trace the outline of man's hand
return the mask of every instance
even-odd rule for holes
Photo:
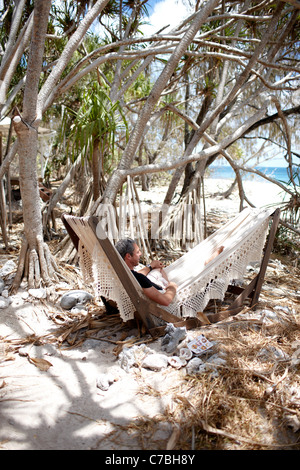
[[[163,269],[164,267],[163,263],[161,261],[157,260],[153,260],[150,264],[153,270],[154,269]]]
[[[175,292],[177,291],[177,287],[176,283],[172,282],[173,281],[170,281],[167,287],[166,288],[166,289],[170,288],[175,290]]]

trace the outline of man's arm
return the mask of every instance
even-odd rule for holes
[[[163,267],[163,263],[161,261],[157,260],[153,260],[150,264],[151,268],[154,269],[162,269]],[[148,266],[146,266],[144,267],[137,272],[147,275],[151,271]]]
[[[171,303],[174,298],[176,294],[177,288],[176,284],[172,282],[171,281],[167,287],[166,286],[165,292],[162,292],[155,288],[156,287],[143,288],[143,291],[148,298],[149,298],[160,305],[167,306]]]

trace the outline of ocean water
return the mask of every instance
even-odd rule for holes
[[[257,166],[255,168],[270,177],[280,182],[289,183],[289,178],[286,167],[267,167]],[[213,166],[209,167],[209,177],[215,179],[234,179],[235,175],[234,170],[229,166],[225,165],[223,166]],[[242,178],[245,180],[249,180],[254,179],[260,182],[266,182],[267,180],[253,173],[247,172],[241,172]],[[295,180],[296,184],[299,184],[299,176]]]

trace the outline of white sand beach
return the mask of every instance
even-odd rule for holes
[[[103,322],[102,329],[84,321],[88,314],[83,312],[73,315],[63,312],[59,305],[59,299],[68,290],[85,287],[80,280],[80,273],[73,268],[68,268],[78,283],[70,284],[63,281],[45,291],[45,298],[38,298],[35,292],[29,292],[24,288],[10,298],[10,304],[0,310],[0,448],[7,450],[126,450],[148,449],[153,450],[192,449],[193,443],[189,435],[193,426],[188,427],[187,422],[193,416],[192,410],[202,411],[192,391],[197,382],[192,380],[187,387],[186,368],[176,369],[170,365],[157,371],[142,367],[142,361],[126,370],[119,365],[118,356],[123,347],[128,347],[138,340],[138,345],[143,344],[154,353],[161,353],[161,339],[151,342],[147,336],[139,337],[138,328],[124,329],[117,321],[110,324]],[[236,375],[240,367],[252,371],[255,382],[251,382],[251,404],[261,401],[266,389],[277,382],[277,375],[272,382],[267,375],[266,365],[254,358],[252,363],[249,353],[251,346],[246,339],[254,336],[255,345],[258,349],[269,342],[273,345],[275,333],[268,333],[269,321],[280,322],[286,313],[280,309],[276,315],[274,308],[288,309],[294,322],[298,318],[295,288],[279,284],[279,276],[287,270],[279,263],[271,268],[269,284],[273,294],[272,302],[268,296],[269,290],[264,290],[259,309],[255,313],[249,312],[252,323],[248,330],[243,322],[244,333],[228,343],[227,335],[233,338],[236,330],[207,327],[189,332],[188,337],[192,339],[203,333],[215,345],[213,350],[224,370],[236,358],[243,361],[242,366],[236,363]],[[251,439],[260,441],[264,447],[294,442],[295,433],[284,440],[274,432],[272,413],[270,420],[258,411],[257,418],[260,428],[260,436],[253,438],[249,427],[243,428],[242,417],[234,429],[228,429],[228,443],[221,448],[252,449]],[[236,189],[228,199],[222,199],[217,193],[227,189],[229,180],[208,179],[205,184],[206,204],[208,211],[223,211],[233,215],[239,210],[239,200]],[[280,189],[268,183],[245,182],[245,191],[252,203],[260,207],[281,202]],[[211,395],[222,384],[217,368],[213,379],[210,375],[197,379],[202,381],[201,393],[207,387],[205,408],[207,417],[211,406],[209,402]],[[148,200],[155,204],[160,203],[165,193],[165,187],[144,193],[140,192],[141,201]],[[0,256],[0,269],[9,259],[17,263],[17,254]],[[291,354],[291,340],[287,341],[282,337],[280,346]],[[94,306],[89,310],[90,320],[100,321],[92,315],[95,310]],[[239,440],[232,440],[229,433],[245,436]],[[100,378],[107,382],[107,387],[98,388]],[[81,322],[83,326],[71,334],[72,327]],[[289,386],[297,386],[289,375]],[[58,329],[65,327],[64,333],[55,334]],[[229,401],[226,413],[234,406]],[[240,406],[244,407],[245,398],[241,397]],[[229,343],[233,349],[226,356]],[[258,396],[255,390],[261,380]],[[285,400],[286,408],[294,406]],[[222,407],[227,407],[224,395]],[[266,305],[271,319],[267,319]],[[289,282],[293,272],[289,269]],[[262,378],[258,380],[257,376],[258,370]],[[10,276],[3,280],[8,284]],[[29,337],[37,337],[33,343]],[[68,341],[62,341],[63,334]],[[280,371],[280,378],[285,370]]]
[[[237,185],[231,194],[227,199],[221,195],[226,192],[231,185],[233,181],[228,179],[206,178],[204,184],[205,205],[207,210],[219,210],[234,214],[240,211],[240,200]],[[261,208],[270,205],[275,207],[283,201],[288,199],[288,194],[283,191],[280,187],[268,181],[264,182],[253,180],[254,181],[247,180],[243,182],[244,192],[250,202],[256,207]],[[139,194],[141,202],[146,201],[151,205],[157,205],[161,204],[168,188],[167,186],[161,186],[149,191],[141,191],[139,188]],[[244,208],[249,205],[244,201]]]
[[[243,182],[244,192],[248,199],[255,207],[262,208],[270,205],[275,207],[281,203],[288,195],[278,186],[268,181],[264,182],[254,180],[252,181],[247,180]],[[226,199],[216,195],[216,193],[224,193],[231,185],[231,180],[209,178],[205,180],[205,187],[206,205],[208,209],[214,209],[217,207],[221,208],[226,211],[238,212],[240,202],[237,185],[232,194]],[[243,204],[247,206],[247,202]]]

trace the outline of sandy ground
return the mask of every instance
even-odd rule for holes
[[[142,449],[141,436],[134,428],[135,423],[142,418],[154,418],[171,406],[172,396],[170,389],[184,377],[184,369],[177,370],[170,367],[158,373],[142,367],[131,369],[129,373],[120,367],[114,351],[117,340],[124,338],[124,330],[120,330],[118,324],[103,329],[102,339],[87,339],[79,346],[69,349],[63,344],[60,348],[52,341],[48,341],[45,335],[55,334],[59,326],[53,319],[59,319],[59,297],[71,287],[62,282],[50,292],[52,300],[34,298],[25,288],[12,296],[10,305],[0,310],[0,372],[0,448],[7,450],[82,450],[95,449],[99,450]],[[212,195],[228,186],[228,182],[220,180],[208,180],[206,184],[207,211],[223,211],[234,215],[239,205],[236,192],[227,200]],[[269,184],[246,182],[247,195],[252,202],[260,206],[281,200],[277,188]],[[162,422],[151,437],[152,449],[165,449],[174,429],[171,423]],[[106,392],[97,387],[97,377],[111,373],[113,380]],[[20,343],[31,334],[41,338],[40,345],[24,344],[20,347]],[[158,203],[164,192],[156,191],[151,196],[152,203]],[[147,345],[155,351],[161,351],[161,344],[159,339]],[[141,393],[141,385],[155,389],[157,393],[148,394]],[[126,330],[129,336],[138,337],[138,330]],[[8,258],[1,254],[0,268]],[[9,341],[10,353],[6,349],[5,341]],[[141,199],[147,199],[149,195],[141,193]]]
[[[263,207],[274,206],[275,209],[282,201],[287,199],[282,189],[278,186],[268,182],[261,182],[253,180],[253,181],[248,180],[243,182],[245,194],[251,203],[256,207]],[[213,179],[207,179],[205,183],[205,195],[207,196],[206,203],[208,210],[217,208],[216,207],[228,212],[234,211],[239,212],[239,200],[237,187],[234,189],[233,194],[226,199],[219,196],[211,197],[222,192],[229,187],[229,180]],[[216,205],[216,200],[218,201]]]
[[[205,178],[205,203],[207,210],[219,210],[230,213],[237,213],[239,210],[239,199],[237,186],[230,196],[225,199],[220,195],[230,187],[232,180]],[[284,198],[283,190],[278,186],[268,182],[262,182],[255,180],[248,180],[243,182],[244,191],[250,202],[257,207],[264,207],[270,205],[274,205],[275,208]],[[161,188],[156,188],[155,191],[141,191],[140,196],[141,200],[152,201],[153,204],[158,204],[163,200],[167,187],[163,187]],[[247,206],[246,202],[244,205]]]

